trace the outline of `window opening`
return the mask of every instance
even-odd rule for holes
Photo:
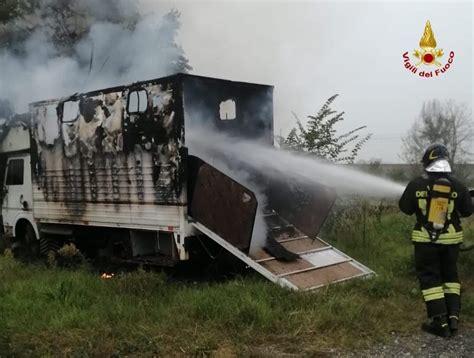
[[[148,99],[147,92],[144,90],[140,90],[138,91],[131,91],[128,96],[128,103],[127,110],[129,114],[142,113],[146,112]]]
[[[22,159],[13,159],[8,162],[8,164],[7,173],[5,185],[23,185],[24,167],[24,160]]]
[[[76,121],[78,117],[79,113],[79,102],[77,101],[68,101],[63,103],[63,109],[62,122],[65,123],[70,123]]]
[[[220,119],[223,120],[232,120],[236,119],[236,104],[234,100],[230,99],[221,102],[219,107]]]

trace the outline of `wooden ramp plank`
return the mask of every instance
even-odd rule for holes
[[[354,276],[358,276],[364,272],[350,262],[347,262],[327,267],[323,267],[316,270],[299,273],[285,277],[290,282],[301,289],[307,289],[314,288]]]
[[[294,253],[301,254],[324,247],[328,247],[329,245],[322,241],[318,239],[311,239],[307,237],[301,237],[293,241],[282,242],[281,245],[289,251]],[[256,261],[264,259],[274,258],[263,249],[258,249],[252,256]]]
[[[282,243],[282,247],[283,246],[288,250],[295,253],[301,253],[328,246],[327,244],[317,239],[313,240],[309,238],[305,238],[305,239],[296,240],[294,241],[290,241]]]
[[[348,257],[339,253],[332,249],[327,250],[309,253],[302,256],[303,259],[311,263],[315,267],[323,267],[333,265],[345,261],[347,261]]]
[[[275,260],[263,262],[261,264],[262,266],[274,274],[278,275],[293,271],[310,268],[314,266],[307,261],[302,259],[296,259],[298,260],[288,262],[284,261]]]

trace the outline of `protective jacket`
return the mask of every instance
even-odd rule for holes
[[[445,226],[440,232],[434,243],[447,245],[452,244],[460,244],[463,240],[463,233],[460,221],[460,217],[466,217],[471,215],[473,210],[471,197],[467,188],[458,180],[454,177],[446,173],[426,173],[416,178],[409,183],[406,188],[400,199],[399,204],[401,211],[408,215],[415,214],[417,219],[416,223],[412,232],[412,242],[427,243],[433,242],[429,230],[427,218],[427,212],[430,206],[431,196],[431,190],[436,179],[443,177],[448,179],[451,183],[451,189]]]

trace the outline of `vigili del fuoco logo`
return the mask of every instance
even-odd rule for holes
[[[408,51],[403,54],[403,59],[405,68],[414,74],[425,78],[438,77],[445,73],[452,65],[454,58],[454,52],[450,51],[447,60],[442,49],[437,47],[437,43],[434,36],[429,19],[426,23],[423,35],[419,43],[420,49],[415,49],[412,55],[416,58],[415,64],[411,63]],[[436,66],[434,69],[432,65]]]

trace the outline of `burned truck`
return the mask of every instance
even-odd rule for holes
[[[130,262],[152,263],[169,266],[191,259],[192,244],[204,237],[219,245],[272,281],[294,289],[313,289],[329,283],[372,274],[370,270],[317,237],[320,229],[336,198],[335,190],[324,186],[310,187],[301,182],[297,190],[304,191],[304,200],[300,200],[294,185],[282,179],[259,174],[259,182],[265,186],[266,204],[258,213],[267,226],[267,243],[251,248],[258,203],[253,191],[193,154],[186,145],[186,132],[192,126],[207,127],[237,137],[242,137],[273,146],[273,87],[183,74],[167,77],[32,103],[28,113],[11,119],[4,124],[1,131],[0,166],[3,183],[2,202],[2,225],[4,237],[13,250],[31,255],[40,255],[56,249],[66,242],[75,242],[78,247],[92,248],[101,254]]]

